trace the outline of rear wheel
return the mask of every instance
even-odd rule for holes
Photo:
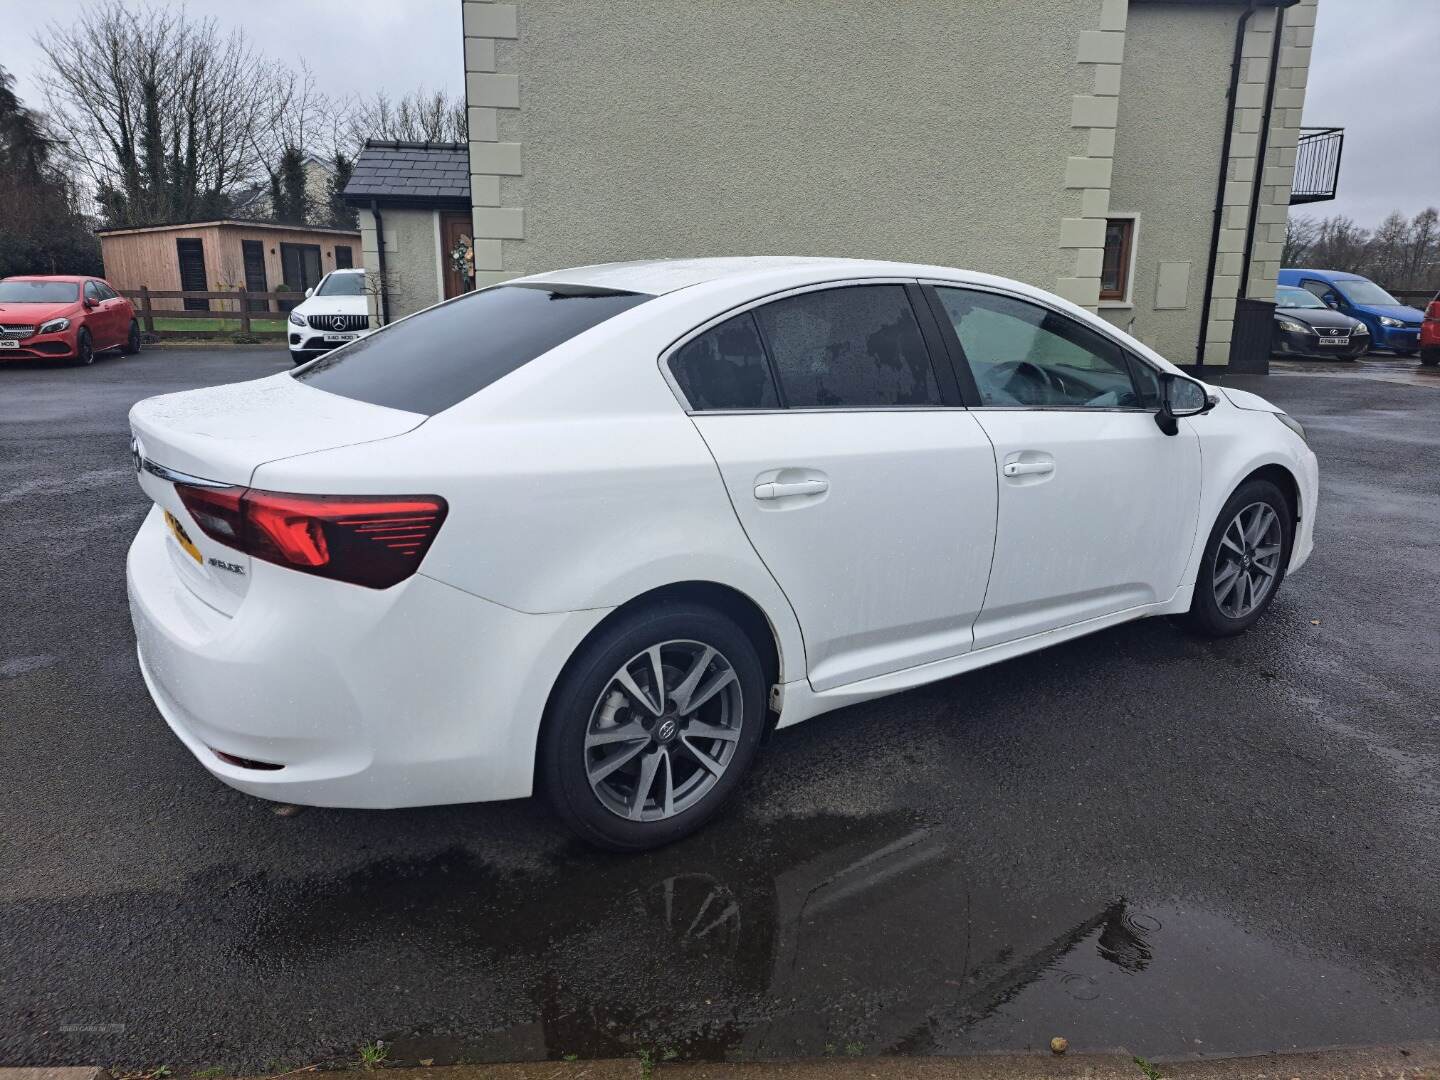
[[[1251,480],[1242,485],[1227,501],[1210,534],[1196,582],[1192,606],[1184,620],[1191,629],[1206,636],[1223,637],[1241,633],[1257,622],[1272,601],[1283,580],[1293,541],[1293,514],[1284,496],[1274,484],[1266,480]]]
[[[72,363],[77,366],[93,365],[94,359],[93,343],[88,329],[81,328],[77,336],[77,351]]]
[[[1425,348],[1421,350],[1420,357],[1421,364],[1425,366],[1435,366],[1440,365],[1440,346],[1430,348]]]
[[[738,787],[758,748],[765,720],[764,670],[753,643],[736,624],[711,608],[668,601],[621,617],[586,645],[567,670],[553,694],[540,747],[542,772],[552,805],[571,828],[587,841],[612,850],[633,851],[661,846],[686,836],[713,818]]]
[[[137,321],[131,320],[126,342],[121,349],[122,353],[126,355],[134,355],[141,351],[142,346],[140,330]]]

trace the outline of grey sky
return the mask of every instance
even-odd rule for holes
[[[1440,205],[1440,65],[1440,0],[1321,0],[1304,117],[1306,125],[1346,127],[1339,199],[1303,208],[1304,213],[1323,215],[1345,213],[1370,228],[1394,208],[1410,216],[1429,205]],[[214,16],[226,27],[239,18],[252,39],[277,58],[296,63],[303,54],[328,93],[364,95],[381,86],[396,95],[421,86],[457,93],[463,88],[459,0],[189,0],[189,10],[197,16]],[[50,19],[65,20],[80,11],[84,0],[2,0],[7,41],[26,42]],[[15,74],[22,99],[40,105],[34,49],[6,48],[1,62]]]

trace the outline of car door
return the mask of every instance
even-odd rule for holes
[[[1054,309],[1003,292],[937,285],[931,295],[976,404],[972,414],[994,444],[999,507],[995,554],[985,603],[973,629],[976,649],[1168,600],[1179,588],[1196,530],[1201,480],[1200,443],[1183,420],[1176,436],[1166,436],[1154,421],[1160,384],[1157,370],[1123,350],[1113,339]]]
[[[114,344],[111,323],[111,315],[107,310],[97,283],[92,280],[85,280],[83,287],[83,296],[85,303],[85,326],[89,330],[92,347],[96,352],[107,348]]]
[[[668,354],[669,370],[715,459],[745,534],[788,598],[802,627],[809,680],[817,691],[963,653],[971,647],[971,625],[982,603],[991,557],[996,506],[993,453],[986,435],[960,403],[952,369],[933,360],[945,346],[915,284],[888,280],[811,288],[773,298],[706,328]]]
[[[129,305],[105,281],[95,281],[95,285],[101,302],[100,310],[104,313],[108,344],[112,346],[125,344],[128,338],[130,315]]]

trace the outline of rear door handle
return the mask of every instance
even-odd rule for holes
[[[828,490],[828,481],[823,479],[808,479],[789,482],[767,482],[756,485],[754,495],[757,500],[767,501],[792,496],[820,494]]]
[[[1007,463],[1002,467],[1003,474],[1008,477],[1027,475],[1040,475],[1049,474],[1054,471],[1054,463],[1050,461],[1028,462],[1017,461]]]

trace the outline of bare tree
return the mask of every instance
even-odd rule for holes
[[[51,23],[35,40],[47,63],[41,77],[51,111],[71,137],[66,149],[67,164],[91,187],[111,223],[124,224],[187,219],[224,211],[228,195],[260,175],[259,133],[274,129],[289,112],[290,73],[261,56],[238,30],[222,35],[213,19],[192,20],[183,8],[129,6],[124,0],[103,0],[71,21]]]
[[[1297,267],[1309,265],[1319,231],[1319,222],[1315,219],[1303,216],[1291,216],[1286,222],[1286,234],[1281,259],[1283,267]]]
[[[1289,220],[1283,258],[1284,266],[1303,266],[1358,273],[1392,289],[1425,291],[1440,289],[1440,212],[1430,207],[1408,220],[1398,212],[1388,215],[1372,233],[1357,226],[1352,219],[1342,216],[1320,219],[1296,216]]]
[[[1440,213],[1433,206],[1417,214],[1411,221],[1401,261],[1401,280],[1406,284],[1424,288],[1427,283],[1440,288]]]
[[[466,106],[463,98],[451,98],[442,91],[430,92],[420,89],[394,100],[383,90],[356,103],[348,113],[347,128],[351,144],[358,148],[368,139],[426,142],[464,142],[467,138]]]

